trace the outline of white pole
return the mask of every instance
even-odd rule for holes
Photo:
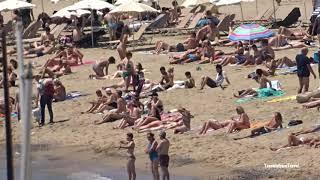
[[[44,12],[44,5],[43,0],[41,0],[42,8],[42,12]]]
[[[256,0],[256,15],[258,16],[259,15],[258,10],[258,0]]]
[[[308,19],[307,16],[307,11],[306,4],[306,0],[304,0],[304,4],[305,16],[306,21]]]
[[[244,18],[243,11],[241,1],[240,3],[240,7],[242,20],[243,22]]]
[[[274,18],[276,22],[276,15],[275,4],[274,0],[273,1],[273,12],[274,10],[273,14],[274,12]]]
[[[93,15],[93,11],[91,8],[91,33],[92,43],[92,47],[94,47],[94,40],[93,27],[93,23],[94,19]]]
[[[26,93],[24,77],[24,68],[23,51],[22,32],[23,26],[21,21],[19,21],[16,25],[16,37],[17,53],[19,76],[19,99],[21,106],[20,108],[21,120],[23,124],[22,129],[23,134],[22,132],[21,160],[21,172],[20,179],[23,180],[31,180],[30,151],[30,121],[30,117],[26,116],[28,114],[26,106]]]

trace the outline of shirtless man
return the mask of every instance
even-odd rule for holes
[[[93,65],[93,67],[92,67],[94,72],[96,73],[94,74],[89,75],[89,77],[90,79],[95,78],[103,78],[103,77],[108,75],[108,69],[110,64],[115,64],[115,58],[112,56],[110,57],[106,60],[102,60],[99,62]],[[104,70],[105,68],[105,72],[104,74]]]
[[[166,138],[166,134],[163,130],[159,135],[161,140],[156,149],[157,153],[158,151],[159,158],[159,162],[162,173],[162,180],[170,180],[170,177],[168,169],[169,163],[169,154],[168,156],[169,151],[170,143],[168,139]]]
[[[106,95],[106,99],[96,112],[98,113],[102,113],[106,110],[109,111],[115,109],[117,109],[117,105],[118,95],[117,93],[113,93],[110,88],[106,88],[105,90],[107,97]],[[102,89],[104,89],[103,87]]]
[[[162,75],[162,77],[158,84],[160,84],[155,88],[153,88],[153,90],[158,91],[162,91],[167,89],[173,86],[174,84],[173,78],[173,73],[168,74],[170,69],[169,68],[168,73],[165,68],[166,67],[160,67],[160,71]],[[172,70],[173,72],[173,69]]]
[[[291,39],[296,39],[294,40],[308,38],[309,36],[307,32],[301,29],[300,29],[297,31],[293,31],[288,28],[284,27],[280,27],[278,31],[279,36],[280,35],[283,35]]]
[[[194,88],[195,86],[195,81],[193,77],[192,77],[190,72],[188,71],[184,73],[186,74],[185,75],[187,79],[184,83],[185,87],[186,88],[191,89],[189,88]]]
[[[208,38],[212,39],[211,38],[216,31],[217,26],[216,28],[215,24],[211,23],[212,24],[209,24],[203,27],[199,30],[198,31],[196,35],[196,39],[199,44],[200,41],[204,41],[206,39],[210,39]]]
[[[133,134],[131,133],[127,133],[126,141],[120,141],[120,145],[119,149],[127,149],[127,157],[128,159],[126,167],[127,167],[128,179],[131,180],[136,180],[135,163],[136,158],[135,157],[134,152],[135,144],[133,138]]]
[[[98,125],[108,122],[112,122],[123,118],[127,112],[126,106],[126,102],[122,97],[122,91],[117,91],[118,96],[117,103],[117,109],[111,111],[107,113],[107,115],[103,117],[103,120],[99,122],[100,121],[95,121],[95,124]]]
[[[29,50],[24,52],[24,56],[27,58],[31,58],[38,57],[42,56],[46,54],[51,50],[52,46],[53,45],[51,45],[49,40],[45,40],[43,44],[39,46],[36,43],[34,48],[30,49]]]

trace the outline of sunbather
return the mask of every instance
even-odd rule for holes
[[[282,117],[281,113],[275,111],[274,116],[266,125],[259,127],[256,128],[252,130],[250,135],[248,136],[243,137],[239,138],[234,138],[234,140],[237,140],[247,138],[252,138],[260,135],[265,134],[278,129],[278,128],[282,128]]]
[[[268,62],[275,58],[275,53],[272,47],[268,44],[268,40],[267,39],[263,39],[261,42],[261,45],[262,47],[260,51],[261,52],[260,55],[261,55],[259,59],[258,57],[256,60],[256,64],[258,65],[264,62]]]
[[[91,107],[84,113],[92,113],[100,107],[103,103],[107,101],[107,97],[104,95],[103,95],[101,90],[98,90],[96,91],[97,99],[98,100],[89,102],[91,105]]]
[[[8,73],[8,83],[9,87],[16,86],[17,75],[13,70],[12,68],[9,68],[7,69]],[[0,83],[0,88],[4,87],[3,86],[3,82],[4,80],[1,76]]]
[[[196,33],[196,38],[197,42],[203,41],[207,39],[209,39],[209,40],[213,37],[217,30],[216,30],[217,28],[215,24],[211,23],[207,25],[198,30],[197,35]]]
[[[135,103],[131,102],[129,102],[127,106],[128,114],[124,116],[120,123],[115,129],[123,129],[129,126],[133,126],[136,120],[140,118],[141,118],[141,111]]]
[[[221,65],[216,65],[216,69],[217,73],[216,79],[214,80],[207,76],[203,76],[201,79],[201,85],[200,90],[202,90],[206,84],[208,86],[211,88],[221,87],[223,89],[225,88],[222,85],[225,79],[227,83],[230,84],[230,82],[226,74],[223,70]]]
[[[281,35],[274,36],[276,37],[271,37],[269,40],[269,45],[272,46],[275,51],[280,50],[290,49],[295,48],[297,48],[310,47],[303,42],[299,41],[291,41],[289,42],[288,38],[286,36],[279,34]]]
[[[271,82],[271,81],[266,78],[263,74],[263,71],[261,69],[257,69],[256,71],[257,79],[258,84],[259,82],[259,86],[258,90],[255,90],[251,88],[246,90],[239,91],[237,96],[235,93],[234,96],[234,97],[239,98],[247,97],[248,96],[252,96],[254,97],[259,95],[259,90],[264,89],[270,89],[270,91],[273,89],[269,88],[268,88],[267,84],[269,84],[269,87],[272,87]]]
[[[38,57],[42,56],[46,54],[51,50],[53,46],[51,45],[49,40],[45,40],[43,44],[39,46],[36,44],[35,43],[35,47],[28,50],[24,52],[24,56],[27,58],[31,58]]]
[[[103,78],[108,75],[108,69],[110,64],[115,64],[115,58],[112,56],[110,57],[106,60],[102,60],[93,65],[93,67],[92,67],[94,72],[96,73],[94,74],[89,75],[89,77],[90,79],[95,78]],[[105,69],[105,74],[104,72]]]
[[[252,52],[253,50],[253,55],[250,55],[242,65],[244,66],[251,65],[255,65],[257,60],[261,57],[261,53],[260,51],[254,43],[251,47]]]
[[[169,57],[170,61],[169,63],[171,64],[175,64],[188,63],[197,61],[201,59],[201,56],[202,48],[195,48],[197,49],[192,49],[188,50],[184,53],[181,55],[173,56]]]
[[[102,124],[108,122],[114,122],[114,121],[122,119],[126,114],[126,102],[122,97],[122,91],[117,91],[118,98],[117,101],[117,109],[114,110],[109,112],[103,117],[102,121],[95,121],[94,123],[97,125]]]
[[[63,86],[62,82],[57,79],[56,79],[53,81],[54,85],[54,90],[53,101],[57,102],[66,100],[67,95],[66,93],[66,89],[64,85]]]
[[[42,46],[45,42],[45,41],[49,41],[51,45],[52,44],[53,44],[55,40],[54,37],[54,36],[55,35],[51,34],[50,29],[49,27],[46,27],[44,28],[45,32],[41,34],[40,38],[40,42]]]
[[[284,56],[284,57],[277,60],[276,59],[276,64],[277,68],[290,67],[296,66],[296,62],[291,60],[291,59],[286,56]]]
[[[151,91],[156,92],[162,91],[166,90],[170,88],[174,85],[174,68],[169,68],[167,73],[165,67],[160,67],[161,79],[159,82],[160,83],[153,84],[152,82],[151,87]]]
[[[293,134],[289,134],[288,139],[288,144],[281,146],[277,148],[270,147],[270,150],[275,151],[286,148],[295,146],[304,145],[304,144],[309,145],[312,147],[313,145],[316,148],[320,146],[320,138],[318,137],[301,137],[299,138]]]
[[[283,35],[293,40],[304,39],[304,38],[308,38],[309,36],[307,32],[301,29],[300,29],[297,31],[293,31],[288,28],[284,27],[280,27],[278,31],[278,32],[279,35]]]
[[[103,113],[105,111],[110,111],[116,109],[117,109],[118,105],[117,101],[119,97],[118,98],[118,93],[113,93],[111,89],[110,88],[106,88],[105,91],[107,96],[106,96],[105,100],[99,107],[96,111],[98,113]]]
[[[207,122],[205,122],[200,131],[199,134],[202,135],[206,134],[209,129],[217,130],[223,128],[227,128],[227,133],[231,133],[235,131],[235,130],[240,131],[238,130],[246,129],[250,128],[250,121],[248,116],[245,112],[243,108],[240,106],[239,105],[236,109],[236,111],[238,115],[238,117],[231,117],[231,120],[229,120],[222,122],[221,123],[216,120],[210,120]]]

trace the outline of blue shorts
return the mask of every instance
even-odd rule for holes
[[[192,54],[189,54],[187,55],[188,59],[189,59],[193,61],[197,61],[199,59],[196,55]]]

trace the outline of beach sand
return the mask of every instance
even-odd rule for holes
[[[175,80],[183,80],[185,71],[190,71],[196,80],[197,88],[185,90],[178,90],[160,93],[160,99],[164,101],[165,110],[175,109],[180,107],[184,107],[191,111],[195,117],[192,121],[192,132],[182,135],[173,135],[172,131],[168,131],[168,137],[171,142],[170,154],[171,158],[170,167],[171,172],[179,175],[200,177],[204,179],[299,179],[317,179],[320,175],[318,158],[320,154],[320,150],[306,147],[299,147],[273,152],[269,150],[269,146],[278,146],[287,143],[287,137],[288,133],[297,131],[304,127],[309,127],[319,121],[318,116],[319,112],[314,109],[306,110],[294,100],[274,103],[270,103],[261,100],[240,104],[244,107],[252,122],[271,119],[274,112],[282,112],[285,127],[290,120],[300,119],[304,121],[303,125],[288,128],[252,139],[234,141],[233,138],[248,135],[251,131],[245,130],[235,134],[227,135],[222,131],[211,133],[205,136],[197,136],[197,130],[206,120],[213,119],[221,121],[226,120],[235,115],[236,100],[231,93],[240,90],[259,86],[252,80],[246,79],[247,75],[255,70],[255,67],[233,67],[229,66],[225,68],[231,82],[230,86],[224,90],[218,88],[212,89],[206,88],[202,91],[198,90],[201,77],[205,75],[212,77],[216,74],[214,65],[199,65],[201,70],[197,71],[198,64],[186,64],[184,65],[175,65]],[[68,91],[79,91],[91,94],[77,99],[54,104],[55,121],[59,122],[52,125],[47,125],[41,128],[36,127],[32,128],[32,144],[39,144],[43,143],[61,146],[83,146],[100,155],[99,158],[103,158],[112,165],[121,167],[125,162],[124,151],[119,152],[117,148],[119,140],[125,139],[125,134],[131,130],[115,130],[111,129],[119,122],[104,124],[97,126],[92,123],[96,120],[100,120],[103,115],[93,114],[79,114],[89,108],[89,101],[95,99],[95,91],[103,86],[113,85],[121,80],[89,80],[88,75],[92,72],[90,64],[82,67],[73,68],[73,74],[60,78]],[[157,81],[160,75],[159,70],[161,66],[169,67],[168,62],[168,56],[164,55],[157,56],[144,54],[138,51],[151,46],[145,46],[133,48],[133,59],[135,63],[141,62],[150,73],[146,74],[146,78]],[[144,151],[147,144],[146,134],[134,133],[136,145],[137,167],[143,170],[149,161]],[[280,81],[287,96],[296,94],[298,83],[297,75],[282,75],[269,78]],[[99,48],[81,49],[85,56],[83,60],[97,60],[103,57],[114,56],[118,58],[116,51]],[[286,3],[277,14],[277,17],[283,17],[291,11],[292,7],[300,7],[303,14],[301,18],[305,20],[303,3]],[[160,39],[172,44],[176,44],[184,40],[186,36],[163,37],[156,35],[152,39],[153,43]],[[245,18],[256,17],[255,4],[244,3],[243,7]],[[64,7],[72,2],[63,0],[56,5],[52,5],[49,1],[45,1],[45,9],[49,14],[52,10]],[[286,56],[293,58],[299,52],[299,48],[276,52],[276,58]],[[265,164],[288,164],[300,165],[298,168],[276,169],[265,168]],[[20,124],[13,120],[13,131],[14,143],[20,143]],[[235,12],[240,20],[240,9],[238,5],[220,8],[222,13]],[[259,12],[268,7],[272,7],[272,1],[259,0]],[[311,79],[310,90],[316,90],[319,85],[319,80]],[[42,64],[48,56],[32,59],[35,63]],[[41,12],[40,0],[32,2],[38,5],[34,14]],[[0,140],[3,141],[3,128],[0,128]],[[229,52],[233,48],[216,48]],[[170,4],[170,1],[161,0],[160,4]],[[113,73],[116,68],[111,65],[109,72]],[[311,7],[308,1],[307,8],[309,15]],[[109,157],[114,161],[107,161]],[[313,48],[310,53],[317,50]]]

